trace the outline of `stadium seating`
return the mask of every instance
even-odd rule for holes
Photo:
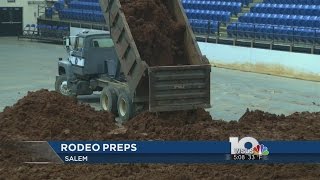
[[[251,23],[264,24],[278,25],[291,26],[305,27],[320,28],[320,17],[316,16],[312,16],[294,15],[273,14],[257,13],[245,13],[243,16],[239,17],[239,22]]]
[[[219,1],[229,3],[230,2],[234,2],[241,3],[243,5],[250,5],[248,4],[253,2],[253,0],[199,0],[197,1],[202,1],[217,2]]]
[[[64,7],[64,5],[65,1],[61,0],[57,1],[59,2],[54,3],[54,7],[56,11],[59,11],[63,9]]]
[[[320,5],[320,0],[264,0],[264,3],[280,4],[296,4],[311,5]]]
[[[40,24],[36,26],[37,30],[42,37],[57,37],[62,38],[64,35],[68,34],[69,28],[70,27],[62,26],[53,26],[44,24]]]
[[[100,1],[98,0],[79,0],[77,1],[83,2],[87,2],[98,3]]]
[[[276,4],[260,3],[262,4],[257,4],[253,7],[251,8],[251,12],[254,13],[263,13],[278,14],[297,15],[303,15],[316,16],[320,14],[320,5],[304,5],[298,4],[300,5],[292,4]]]
[[[226,11],[231,13],[232,14],[237,14],[241,12],[241,5],[243,5],[239,2],[234,2],[216,1],[208,1],[190,0],[184,0],[183,3],[184,8],[187,9],[197,9],[202,10],[221,11]]]
[[[53,14],[53,9],[51,7],[47,7],[46,9],[45,7],[45,17],[48,18],[52,18]]]
[[[244,6],[248,7],[254,0],[181,0],[190,24],[195,32],[201,34],[214,34],[218,32],[221,25],[227,25],[227,32],[230,37],[234,37],[266,39],[277,39],[287,41],[318,42],[317,38],[320,34],[320,0],[265,0],[261,3],[256,3],[250,8],[250,12],[246,13],[241,13]],[[55,9],[59,11],[59,17],[62,19],[104,23],[105,21],[99,5],[99,0],[60,0],[64,2],[62,4],[59,0],[60,5],[55,5]],[[232,15],[234,17],[239,16],[237,22],[230,23]],[[50,16],[50,11],[47,15]]]
[[[190,9],[186,9],[185,11],[188,18],[191,19],[209,20],[217,21],[226,22],[230,21],[230,17],[231,13],[230,12],[222,11],[216,11],[206,10]]]
[[[264,0],[263,3],[258,3],[250,8],[250,12],[246,13],[239,17],[237,22],[229,24],[227,28],[227,32],[230,37],[251,38],[280,40],[289,41],[310,42],[314,43],[315,42],[320,43],[318,38],[320,30],[320,0]]]
[[[247,5],[253,0],[182,0],[182,3],[185,10],[187,16],[190,20],[190,23],[195,32],[199,33],[203,33],[208,32],[211,34],[215,33],[219,31],[219,23],[227,24],[230,20],[232,15],[236,15],[241,12],[241,8],[244,4]]]
[[[43,24],[36,25],[34,24],[27,24],[25,28],[24,29],[23,35],[26,37],[35,38],[39,37],[44,38],[61,38],[62,40],[62,37],[68,35],[69,31],[69,27],[65,26],[54,26]]]
[[[86,10],[74,9],[64,9],[59,12],[59,18],[62,19],[68,19],[84,21],[99,22],[105,22],[104,17],[101,11]]]
[[[81,9],[86,10],[101,11],[100,4],[95,2],[87,2],[77,1],[74,1],[70,2],[68,6],[69,6],[70,9]]]
[[[83,21],[96,22],[103,23],[105,22],[104,17],[101,11],[100,5],[99,4],[99,0],[75,0],[71,1],[68,1],[67,6],[68,4],[68,8],[64,8],[59,11],[59,17],[60,19],[69,20],[74,20]]]
[[[219,23],[216,21],[201,20],[195,19],[189,19],[191,25],[194,32],[201,34],[213,34],[217,32],[219,27]]]
[[[315,42],[320,43],[320,37],[319,39],[320,33],[320,29],[305,28],[301,27],[282,26],[262,24],[240,23],[233,23],[228,26],[227,31],[229,36],[234,37],[238,37],[242,38],[244,37],[248,38],[263,39],[272,39],[279,40],[294,41],[311,42]]]

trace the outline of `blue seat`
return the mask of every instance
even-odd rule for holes
[[[235,31],[234,33],[235,27],[235,23],[231,23],[233,24],[229,24],[227,27],[227,31],[228,37],[234,37],[235,35]]]

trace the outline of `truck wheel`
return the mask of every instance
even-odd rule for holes
[[[134,109],[132,100],[128,94],[124,91],[122,91],[119,95],[117,104],[118,110],[119,120],[120,118],[121,123],[122,123],[132,118],[133,114],[133,109]]]
[[[101,106],[103,110],[111,112],[114,114],[117,114],[117,96],[114,89],[111,87],[104,87],[102,93],[101,91],[100,102]]]
[[[55,84],[55,90],[61,94],[67,96],[74,97],[74,95],[72,93],[71,89],[68,88],[67,83],[67,77],[65,75],[61,75],[57,77]]]

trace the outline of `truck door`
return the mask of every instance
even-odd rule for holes
[[[83,56],[84,54],[84,38],[80,37],[76,37],[74,47],[71,53],[71,55],[69,59],[70,59],[72,65],[74,66],[81,67],[82,67],[83,69],[85,60]]]
[[[70,53],[69,59],[72,65],[72,71],[75,75],[76,74],[83,76],[81,75],[86,75],[84,71],[85,66],[85,62],[86,60],[84,56],[85,52],[84,43],[84,38],[82,37],[76,37],[74,44],[73,49]]]
[[[111,76],[115,77],[119,67],[119,61],[118,61],[114,47],[113,40],[108,37],[102,36],[98,36],[100,37],[94,37],[91,39],[89,52],[88,55],[88,60],[85,65],[86,69],[89,73],[93,72],[99,74],[107,74]]]

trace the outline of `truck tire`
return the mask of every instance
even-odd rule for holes
[[[117,114],[117,96],[114,89],[111,87],[104,87],[101,93],[100,98],[100,104],[103,110],[111,112],[114,114]]]
[[[75,97],[75,95],[73,95],[71,90],[67,87],[67,77],[65,75],[61,75],[57,77],[55,84],[55,90],[61,94],[67,96],[71,97]]]
[[[128,93],[124,91],[121,91],[118,98],[117,105],[118,112],[120,123],[126,122],[127,121],[133,117],[134,109],[132,100]]]

